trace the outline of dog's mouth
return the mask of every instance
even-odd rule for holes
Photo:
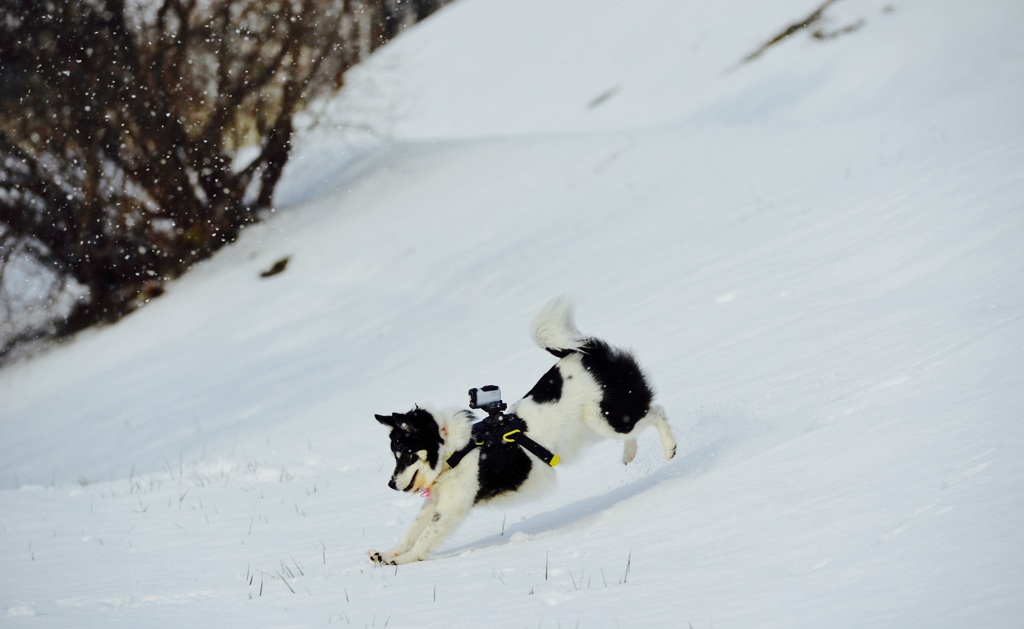
[[[415,492],[416,482],[419,476],[419,470],[416,470],[409,484],[403,491],[406,492]]]

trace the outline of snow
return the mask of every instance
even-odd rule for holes
[[[1016,32],[1024,11],[1019,3],[840,2],[826,12],[829,31],[863,20],[857,31],[823,42],[799,32],[747,64],[745,57],[819,2],[540,1],[459,0],[388,45],[352,76],[342,97],[320,107],[280,188],[281,210],[139,312],[0,374],[0,624],[7,626],[530,627],[1016,627],[1024,610],[1024,443],[1020,388],[1024,359],[1024,43]],[[529,389],[552,363],[528,338],[527,327],[541,304],[563,292],[577,298],[580,330],[635,349],[667,408],[681,448],[666,464],[653,433],[642,438],[636,462],[623,468],[618,445],[604,442],[558,470],[560,489],[539,501],[476,511],[428,562],[397,568],[373,567],[364,552],[392,546],[410,522],[421,499],[389,491],[387,437],[371,415],[406,410],[414,404],[463,405],[470,387],[499,383],[509,402]],[[369,125],[391,140],[346,142],[361,131],[331,121]],[[288,254],[287,271],[265,280],[258,274]]]

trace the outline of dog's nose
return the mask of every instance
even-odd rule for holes
[[[397,488],[396,483],[394,478],[393,478],[389,481],[388,485],[391,489],[396,490],[397,490]]]

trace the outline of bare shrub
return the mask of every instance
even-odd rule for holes
[[[71,312],[53,314],[44,327],[20,330],[0,342],[0,354],[20,338],[43,335],[64,336],[96,323],[114,321],[161,291],[158,286],[236,238],[242,227],[258,219],[257,210],[268,207],[290,153],[294,116],[312,99],[341,87],[345,72],[361,58],[443,3],[438,0],[412,2],[340,0],[167,0],[128,2],[124,0],[0,0],[0,207],[0,303],[15,303],[3,272],[15,259],[53,277],[56,292],[79,286]]]

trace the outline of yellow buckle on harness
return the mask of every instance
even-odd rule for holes
[[[504,434],[502,438],[504,442],[509,443],[515,443],[515,440],[510,438],[510,436],[517,433],[521,433],[521,430],[517,429],[508,432]]]

